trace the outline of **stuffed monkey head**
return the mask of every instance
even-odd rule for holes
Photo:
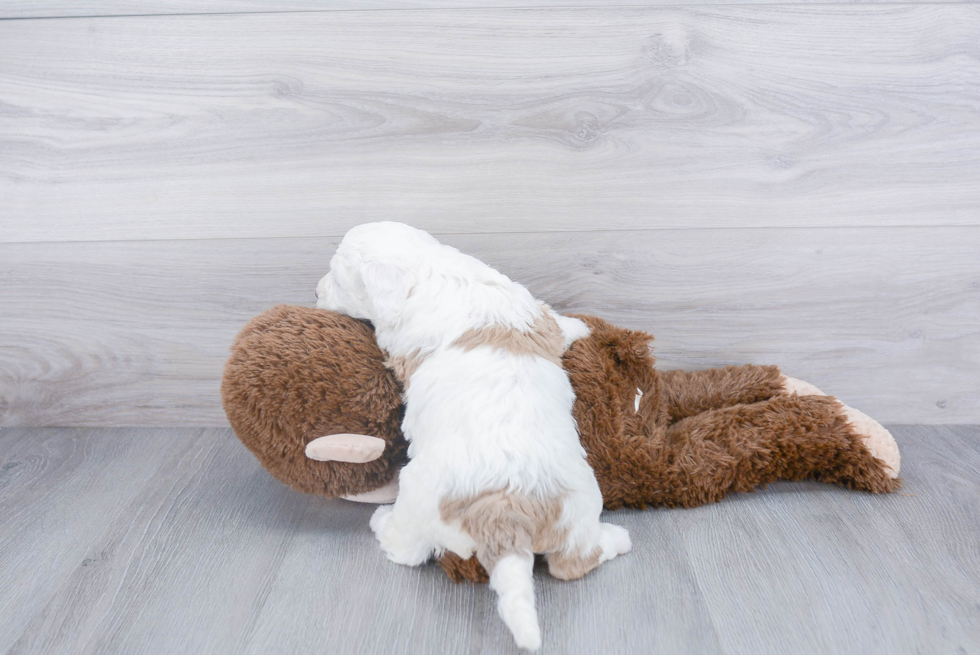
[[[301,492],[373,502],[392,502],[398,471],[407,461],[407,446],[400,429],[403,412],[400,384],[384,365],[384,357],[368,324],[340,314],[297,306],[279,305],[250,320],[233,342],[231,356],[225,366],[221,390],[224,409],[236,435],[275,478]]]

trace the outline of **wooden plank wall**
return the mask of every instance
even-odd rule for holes
[[[581,7],[586,8],[697,5],[764,4],[785,4],[783,0],[619,0],[610,3],[599,0],[463,0],[0,0],[0,18],[36,18],[170,15],[289,12],[306,12],[348,10],[484,9],[489,8],[558,8]],[[840,0],[805,0],[806,4],[837,4]],[[951,0],[921,0],[918,4],[947,3]],[[890,2],[895,0],[853,0],[867,3]],[[953,0],[951,1],[968,3],[976,0]]]
[[[0,2],[0,17],[94,14],[101,17],[0,20],[0,425],[226,425],[216,391],[230,339],[250,316],[280,301],[311,305],[313,289],[343,231],[360,222],[387,219],[408,221],[495,265],[562,310],[588,312],[656,333],[662,366],[696,368],[743,362],[776,363],[888,423],[980,423],[980,6],[969,4],[819,4],[581,8],[349,11],[234,13],[268,10],[267,3],[228,1],[197,4],[199,15],[159,15],[188,10],[182,3],[36,3]]]

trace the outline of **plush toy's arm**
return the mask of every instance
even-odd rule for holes
[[[786,392],[785,378],[776,366],[762,366],[747,365],[738,367],[732,366],[723,368],[689,372],[677,370],[660,372],[662,390],[672,422],[709,410],[762,401]]]

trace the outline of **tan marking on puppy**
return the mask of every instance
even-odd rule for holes
[[[392,370],[397,380],[407,389],[410,378],[421,364],[425,361],[427,355],[422,355],[420,351],[416,350],[406,356],[402,356],[394,357],[388,356],[384,363],[385,367]]]
[[[546,553],[560,550],[566,541],[567,531],[557,526],[563,512],[561,497],[537,498],[505,491],[490,491],[462,499],[444,499],[440,504],[440,513],[443,520],[448,523],[459,521],[462,529],[470,535],[477,544],[476,557],[487,570],[492,571],[497,562],[505,555],[512,553]]]
[[[567,530],[558,526],[562,511],[561,497],[536,498],[504,491],[493,491],[462,499],[446,499],[440,505],[441,518],[447,522],[460,521],[462,527],[477,543],[476,558],[490,572],[503,555],[516,552],[546,553],[550,572],[556,579],[569,580],[580,578],[601,564],[602,547],[598,546],[585,556],[562,551],[567,539]]]
[[[453,345],[468,351],[481,346],[489,346],[494,349],[502,349],[513,354],[525,356],[536,355],[561,366],[564,349],[564,337],[556,320],[546,313],[535,321],[527,332],[504,326],[493,326],[470,329],[454,341]]]

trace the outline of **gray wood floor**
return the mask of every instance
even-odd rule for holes
[[[0,432],[0,653],[494,653],[515,651],[487,588],[450,584],[434,565],[411,569],[386,562],[366,525],[373,507],[300,495],[272,480],[225,429],[6,429]],[[634,552],[573,583],[558,582],[538,571],[537,592],[546,653],[980,653],[980,427],[894,427],[903,452],[904,489],[884,498],[811,483],[784,483],[695,510],[616,511],[607,518],[632,530]]]

